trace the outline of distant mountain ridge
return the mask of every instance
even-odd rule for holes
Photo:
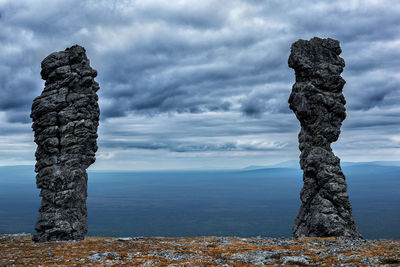
[[[271,165],[267,165],[263,166],[259,165],[251,165],[242,169],[243,170],[256,170],[274,168],[300,168],[299,161],[297,160],[290,160],[286,161]],[[400,161],[381,161],[361,162],[345,162],[347,161],[341,162],[341,167],[358,166],[363,166],[361,165],[370,166],[387,166],[400,167]]]
[[[299,160],[288,160],[282,162],[270,165],[252,165],[242,168],[236,170],[248,171],[265,169],[278,168],[291,168],[300,169]],[[387,166],[400,167],[400,161],[381,161],[359,162],[349,162],[343,161],[341,163],[341,167],[360,166]],[[6,171],[19,171],[23,170],[30,171],[30,170],[34,171],[34,165],[12,165],[8,166],[0,166],[0,170]],[[214,171],[219,169],[211,169]],[[91,172],[96,170],[88,170]],[[189,170],[185,169],[184,172]],[[208,168],[203,170],[209,170]],[[174,170],[177,171],[182,171],[180,170]],[[109,171],[114,171],[113,169]],[[236,169],[231,169],[234,170]]]

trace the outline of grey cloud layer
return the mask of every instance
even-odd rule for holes
[[[168,120],[173,129],[185,129],[183,136],[197,135],[195,123],[172,119],[179,114],[206,114],[197,123],[204,126],[202,134],[206,137],[221,136],[228,129],[232,129],[226,139],[176,141],[168,132],[162,137],[139,126],[126,133],[116,130],[102,145],[138,149],[161,149],[169,151],[252,151],[263,144],[238,143],[231,139],[243,135],[261,136],[264,132],[297,132],[297,124],[288,108],[287,101],[295,75],[286,65],[291,43],[300,38],[308,39],[314,36],[329,37],[340,39],[346,66],[343,75],[347,82],[344,90],[349,114],[350,122],[344,124],[344,129],[363,129],[373,136],[377,125],[387,127],[387,134],[395,135],[399,127],[398,123],[400,94],[400,49],[400,1],[300,1],[242,1],[238,0],[226,1],[211,0],[199,1],[163,1],[159,0],[139,1],[0,1],[0,110],[10,125],[30,122],[29,115],[32,99],[42,91],[43,83],[40,79],[40,61],[51,52],[61,50],[76,43],[85,46],[93,67],[98,70],[100,105],[104,125],[111,125],[110,119],[122,119],[134,115],[148,115],[150,119],[167,114],[173,116]],[[110,141],[126,135],[146,134],[150,137],[145,140]],[[221,118],[232,118],[231,126],[221,122]],[[210,118],[206,115],[211,112],[221,115]],[[277,149],[286,150],[284,145],[277,145]],[[242,118],[231,114],[242,113]],[[393,140],[388,145],[397,146]]]
[[[299,38],[308,38],[315,35],[337,38],[342,41],[344,56],[349,65],[346,74],[351,82],[346,89],[351,97],[350,109],[368,109],[378,106],[394,105],[399,97],[397,70],[399,58],[397,39],[399,28],[392,26],[400,24],[399,4],[394,1],[358,4],[353,1],[336,1],[302,2],[301,6],[295,1],[234,1],[226,2],[210,1],[182,1],[173,4],[163,1],[6,1],[0,7],[2,28],[0,32],[2,53],[0,72],[0,82],[2,86],[0,110],[27,111],[33,96],[38,94],[41,88],[38,72],[41,58],[52,51],[61,49],[74,43],[86,45],[93,64],[99,70],[100,76],[103,118],[124,116],[131,112],[154,114],[165,112],[193,112],[240,110],[246,115],[259,116],[265,113],[276,113],[287,112],[286,100],[293,78],[286,64],[290,43]],[[9,121],[27,121],[21,116],[10,115]],[[363,74],[385,70],[385,77]]]
[[[245,118],[238,113],[229,113],[222,115],[216,112],[214,113],[186,115],[182,114],[169,118],[167,114],[147,119],[142,116],[131,117],[124,119],[113,119],[107,122],[109,127],[102,127],[100,133],[99,146],[106,150],[111,149],[137,149],[164,150],[174,152],[239,151],[265,151],[280,150],[285,148],[289,142],[297,140],[285,139],[281,137],[298,129],[295,121],[280,121],[276,122],[271,118],[255,120]],[[137,132],[135,129],[141,129]]]

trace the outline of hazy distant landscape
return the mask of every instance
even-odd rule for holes
[[[299,194],[302,184],[302,174],[297,162],[293,161],[266,168],[261,166],[253,166],[242,170],[206,171],[156,171],[142,172],[89,171],[88,208],[89,235],[118,236],[186,236],[209,235],[265,236],[276,237],[281,236],[290,237],[294,219],[300,205]],[[342,166],[348,182],[350,199],[352,203],[354,217],[364,238],[391,238],[400,239],[400,167],[398,162],[349,163],[344,162]],[[39,191],[36,187],[33,166],[0,167],[0,233],[33,232],[40,202]]]

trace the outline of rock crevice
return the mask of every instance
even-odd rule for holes
[[[303,177],[304,184],[300,196],[302,204],[296,218],[293,233],[295,237],[308,236],[316,236],[321,237],[332,236],[361,237],[352,216],[352,210],[347,191],[347,186],[344,175],[340,167],[340,159],[332,153],[331,144],[338,139],[342,122],[346,117],[345,106],[346,102],[342,92],[345,81],[340,75],[345,65],[344,60],[340,57],[341,49],[338,41],[331,39],[322,39],[315,37],[308,41],[300,40],[292,44],[290,57],[288,61],[289,67],[295,69],[296,82],[293,86],[289,100],[290,108],[295,114],[301,125],[301,130],[299,134],[300,165],[304,172]]]
[[[37,187],[41,189],[40,195],[42,199],[37,222],[35,226],[37,233],[33,236],[33,240],[39,242],[61,240],[82,240],[87,231],[86,217],[87,177],[86,170],[95,160],[97,132],[100,110],[97,102],[98,98],[96,93],[99,88],[99,84],[93,80],[97,75],[96,70],[92,69],[83,47],[76,45],[63,51],[52,53],[43,60],[41,75],[45,82],[45,87],[41,95],[34,99],[32,107],[31,117],[33,121],[32,127],[34,132],[37,149],[35,154],[37,162],[35,166]]]

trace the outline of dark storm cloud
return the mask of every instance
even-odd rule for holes
[[[399,30],[391,28],[391,26],[400,23],[400,19],[397,16],[399,10],[395,9],[391,10],[383,5],[378,9],[364,9],[342,10],[338,9],[330,10],[327,9],[326,12],[319,12],[313,13],[313,16],[305,16],[301,19],[299,19],[295,25],[297,31],[307,33],[314,32],[322,34],[328,34],[335,38],[339,39],[343,43],[353,43],[369,42],[373,40],[391,40],[395,35],[399,34]],[[303,12],[307,12],[305,9]]]
[[[398,89],[398,85],[390,85],[379,83],[381,84],[372,84],[363,90],[369,94],[361,95],[362,99],[353,106],[354,109],[360,109],[365,110],[370,109],[377,106],[387,106],[391,102],[395,102],[392,104],[398,104],[398,102],[393,100],[398,100],[398,97],[396,96],[391,97],[390,94],[394,93]]]
[[[54,50],[59,50],[76,42],[85,45],[94,67],[98,69],[101,86],[100,96],[106,99],[102,105],[102,118],[125,116],[131,112],[154,114],[165,112],[188,112],[197,113],[212,110],[227,111],[237,106],[246,115],[259,117],[266,113],[288,112],[286,101],[288,90],[282,91],[282,87],[275,88],[276,96],[273,105],[269,94],[261,93],[251,96],[252,87],[279,82],[290,85],[293,75],[286,65],[290,43],[301,37],[306,39],[315,35],[328,35],[341,40],[344,49],[348,46],[351,51],[345,51],[350,55],[360,50],[354,43],[360,42],[366,51],[370,41],[393,39],[397,30],[384,26],[395,25],[398,20],[398,8],[386,9],[383,4],[378,8],[356,8],[341,2],[337,5],[326,2],[306,2],[300,7],[293,1],[234,1],[224,4],[218,1],[206,1],[199,3],[184,2],[172,5],[159,1],[141,2],[79,1],[25,2],[8,1],[1,9],[5,26],[0,33],[9,45],[17,47],[19,60],[4,53],[11,61],[9,73],[2,71],[3,99],[9,99],[15,88],[38,86],[14,101],[0,103],[0,108],[5,111],[15,105],[14,109],[26,109],[34,94],[41,92],[37,75],[39,60]],[[371,68],[379,68],[379,58],[386,57],[384,53],[374,60],[375,64],[363,64],[363,56],[353,60],[349,71],[361,70],[367,65]],[[13,80],[21,67],[30,68],[30,73],[16,79],[16,85],[8,84],[5,80]],[[23,42],[30,38],[32,45]],[[17,33],[11,38],[11,32]],[[31,86],[24,86],[29,81]]]
[[[4,89],[0,92],[0,96],[2,100],[0,102],[0,110],[8,111],[12,112],[17,111],[25,111],[29,110],[31,105],[32,99],[32,93],[29,93],[30,90],[34,90],[37,85],[34,80],[29,79],[29,77],[21,77],[20,79],[12,80],[8,79],[11,75],[3,74],[0,78],[0,83],[4,85]]]
[[[264,105],[263,101],[260,101],[262,100],[255,98],[251,98],[253,99],[247,99],[247,100],[243,102],[242,107],[242,109],[241,109],[244,114],[248,116],[260,117],[262,113],[264,113],[265,108]]]
[[[346,72],[353,75],[359,75],[376,70],[384,70],[391,71],[395,70],[400,63],[400,51],[394,48],[399,44],[395,42],[376,41],[371,43],[356,43],[346,44],[346,50],[342,56],[346,58]]]
[[[154,114],[165,112],[187,112],[196,113],[208,111],[227,111],[236,103],[230,97],[248,93],[253,86],[285,79],[285,75],[278,69],[286,64],[287,48],[271,41],[274,37],[284,33],[283,27],[268,26],[267,22],[261,21],[265,26],[254,27],[253,23],[246,22],[256,14],[252,5],[239,1],[224,4],[217,1],[209,1],[171,5],[155,1],[146,3],[140,2],[122,3],[101,1],[95,5],[89,1],[70,1],[38,2],[34,5],[29,2],[10,2],[3,7],[5,13],[6,31],[20,31],[31,35],[41,57],[47,48],[59,50],[76,42],[86,46],[90,58],[100,74],[98,78],[102,87],[100,96],[108,100],[102,106],[102,118],[123,116],[131,112]],[[40,57],[28,57],[29,67],[38,66]],[[38,81],[36,67],[29,78]],[[21,48],[21,56],[33,49]],[[34,94],[25,95],[24,105]],[[20,40],[12,40],[17,46],[22,44]],[[40,93],[39,87],[34,92]]]
[[[245,35],[242,37],[238,35],[235,41],[223,39],[215,41],[215,44],[196,42],[191,43],[182,37],[177,40],[170,37],[163,41],[155,41],[146,45],[141,45],[132,52],[111,52],[106,61],[112,63],[105,66],[105,77],[98,77],[104,80],[103,84],[105,89],[102,94],[113,100],[110,104],[110,108],[106,107],[105,117],[112,117],[114,108],[121,109],[143,113],[175,112],[204,112],[210,110],[229,110],[233,103],[227,98],[237,95],[250,93],[252,86],[260,85],[279,80],[285,77],[281,72],[272,69],[286,63],[281,63],[276,54],[269,59],[262,55],[261,60],[258,54],[265,54],[253,37]],[[124,67],[120,69],[120,64],[111,58],[122,58],[124,53],[126,58],[131,58]],[[194,39],[200,36],[193,36]]]
[[[369,73],[360,77],[361,81],[358,84],[345,86],[351,88],[346,88],[345,92],[347,99],[349,113],[354,110],[362,110],[366,111],[378,107],[384,110],[397,107],[400,99],[400,87],[399,80],[391,77],[390,70],[377,73]],[[353,82],[353,79],[349,80]]]
[[[288,84],[271,83],[268,87],[264,86],[260,88],[253,89],[246,97],[242,98],[241,103],[241,110],[246,116],[259,118],[265,113],[270,115],[275,114],[283,114],[291,112],[287,100],[286,100],[290,94],[290,85]]]
[[[39,75],[41,60],[51,52],[62,50],[76,43],[85,46],[93,67],[98,70],[101,89],[99,93],[102,123],[108,128],[111,120],[126,119],[133,115],[150,120],[169,113],[168,123],[163,129],[149,130],[141,125],[125,130],[119,125],[110,132],[105,131],[110,140],[101,144],[105,146],[122,146],[152,150],[183,151],[251,151],[257,147],[268,150],[268,145],[257,143],[237,143],[231,139],[252,135],[292,133],[298,131],[298,124],[287,103],[295,73],[286,65],[291,43],[299,39],[307,39],[316,36],[340,39],[346,66],[342,76],[348,81],[343,91],[347,100],[348,122],[343,124],[345,129],[368,129],[372,135],[378,126],[397,129],[398,104],[400,100],[399,77],[400,58],[399,45],[400,4],[396,1],[301,1],[288,0],[284,1],[220,1],[214,0],[169,2],[165,1],[0,1],[0,112],[4,113],[3,119],[13,124],[25,123],[28,130],[30,109],[33,98],[40,94],[44,84]],[[121,143],[112,141],[114,136],[152,136],[145,140],[128,140]],[[210,142],[198,140],[175,141],[190,136],[224,138]],[[193,114],[189,120],[173,120],[182,114]],[[211,111],[221,115],[207,118]],[[167,127],[174,128],[172,132],[162,130]],[[235,117],[237,113],[242,113],[242,119]],[[175,135],[177,140],[171,140],[170,135]]]
[[[25,111],[13,111],[11,112],[7,112],[7,113],[6,117],[8,122],[15,123],[30,123],[31,121],[30,117],[29,117]]]
[[[349,129],[357,129],[368,130],[369,129],[372,133],[377,130],[381,130],[388,134],[392,134],[394,135],[399,133],[400,129],[400,121],[396,117],[398,116],[392,116],[388,115],[380,114],[380,112],[375,112],[376,114],[371,112],[367,114],[363,114],[363,116],[356,116],[357,120],[353,119],[356,117],[352,116],[344,123],[343,128],[344,130]]]
[[[3,138],[7,138],[14,135],[18,135],[22,134],[29,135],[31,131],[30,126],[28,129],[24,124],[18,123],[4,123],[0,124],[0,136]]]

